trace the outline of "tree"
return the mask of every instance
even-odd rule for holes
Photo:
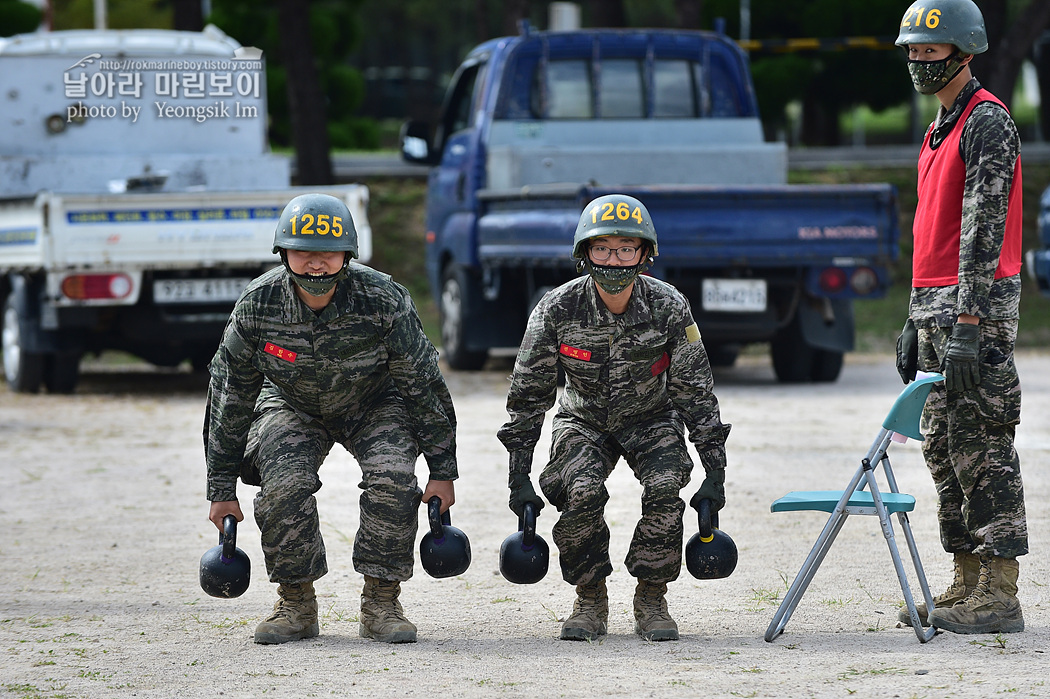
[[[589,26],[598,27],[624,27],[628,26],[623,0],[590,0],[587,4],[589,11]]]
[[[334,148],[375,148],[378,144],[378,128],[373,120],[357,116],[364,99],[364,79],[360,72],[350,65],[349,57],[361,38],[361,24],[357,0],[295,0],[290,7],[284,7],[285,0],[263,3],[246,0],[213,0],[213,11],[207,19],[244,45],[262,48],[266,61],[266,74],[270,124],[269,136],[273,145],[318,148],[317,143],[325,140]],[[299,82],[311,79],[297,72],[312,69],[319,89]],[[312,120],[319,109],[328,115],[327,124]],[[312,170],[317,156],[304,155],[310,159],[305,165]],[[293,126],[292,109],[302,109]],[[325,176],[323,169],[316,175],[322,182]],[[301,126],[307,131],[297,135],[294,131]]]
[[[174,29],[186,31],[202,31],[204,24],[203,8],[200,0],[173,0],[173,21]]]
[[[333,181],[327,127],[327,113],[325,99],[314,63],[315,59],[309,21],[309,0],[278,0],[281,57],[287,72],[287,96],[291,120],[292,139],[295,146],[299,185],[330,185]]]
[[[1012,101],[1014,90],[1023,62],[1031,56],[1033,47],[1036,41],[1050,25],[1050,3],[1045,0],[1032,0],[1024,7],[1014,12],[1013,22],[1008,22],[1009,10],[1008,4],[1002,0],[980,0],[979,5],[984,15],[989,38],[989,52],[974,57],[971,67],[984,87],[994,94],[1009,107]]]
[[[0,0],[0,35],[5,37],[34,31],[39,27],[44,14],[37,8],[27,3],[16,0]]]

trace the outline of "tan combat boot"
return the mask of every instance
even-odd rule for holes
[[[634,600],[635,632],[646,640],[657,641],[678,640],[679,636],[677,624],[669,614],[665,596],[667,588],[666,583],[655,583],[639,580],[636,589]]]
[[[362,637],[388,643],[414,643],[417,639],[417,627],[406,619],[402,606],[398,600],[400,589],[400,580],[384,580],[364,575],[364,586],[361,596],[361,612],[359,620],[359,632]]]
[[[591,641],[607,635],[608,608],[608,595],[605,579],[594,582],[576,586],[577,596],[572,613],[563,623],[560,636],[561,640],[572,640]]]
[[[954,579],[950,586],[942,593],[933,598],[935,608],[943,608],[950,607],[966,598],[977,587],[980,570],[980,560],[978,556],[972,553],[954,553]],[[917,612],[923,627],[929,626],[928,611],[924,601],[916,599]],[[899,610],[898,619],[901,623],[911,626],[911,621],[909,612],[906,605]]]
[[[264,644],[278,644],[301,639],[315,637],[319,634],[318,613],[315,591],[312,582],[297,584],[280,584],[278,588],[279,599],[275,604],[273,613],[256,627],[254,638],[255,643]]]
[[[1018,560],[983,555],[980,559],[980,574],[977,586],[967,598],[948,608],[935,608],[929,615],[930,623],[940,629],[962,634],[999,633],[1010,633],[1024,631],[1024,622],[1020,603],[1017,596]]]

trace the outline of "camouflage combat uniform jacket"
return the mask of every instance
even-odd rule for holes
[[[639,429],[653,420],[672,420],[685,426],[706,470],[725,469],[725,442],[731,426],[721,423],[709,362],[686,300],[673,286],[649,276],[638,276],[627,310],[618,317],[607,310],[589,276],[583,276],[561,286],[544,296],[532,313],[517,359],[506,406],[511,418],[497,434],[510,453],[510,472],[530,472],[534,448],[539,439],[545,413],[555,404],[559,364],[565,372],[565,388],[554,421],[554,431],[570,427],[600,444],[608,438]]]
[[[433,480],[452,480],[458,477],[455,436],[456,420],[452,401],[438,365],[438,352],[424,334],[409,292],[386,275],[352,262],[347,279],[340,282],[330,303],[321,312],[314,314],[296,295],[294,282],[283,267],[274,268],[249,284],[236,304],[218,350],[210,365],[209,412],[206,456],[208,469],[207,496],[212,502],[236,499],[236,483],[241,467],[253,414],[275,405],[286,405],[305,419],[321,422],[333,435],[345,435],[360,421],[368,421],[371,409],[390,401],[402,403]]]

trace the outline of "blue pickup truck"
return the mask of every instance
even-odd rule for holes
[[[689,300],[713,364],[730,365],[747,343],[770,343],[775,375],[783,382],[835,381],[854,340],[853,299],[883,296],[890,282],[888,267],[899,251],[897,191],[890,185],[786,185],[787,146],[764,141],[746,54],[724,33],[698,31],[601,29],[540,33],[525,28],[521,35],[487,41],[471,51],[450,81],[439,123],[406,122],[402,130],[402,155],[406,161],[430,165],[426,210],[426,270],[440,313],[443,354],[452,369],[480,369],[492,349],[518,346],[530,311],[545,292],[577,275],[570,244],[583,206],[597,196],[618,191],[639,198],[650,212],[660,241],[660,256],[650,273],[678,287]]]
[[[1041,195],[1038,219],[1038,226],[1039,238],[1042,248],[1030,250],[1026,254],[1027,269],[1043,295],[1050,297],[1050,186]]]

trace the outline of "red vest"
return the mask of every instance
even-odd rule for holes
[[[974,95],[946,138],[935,150],[929,146],[933,128],[927,132],[918,161],[918,200],[913,227],[914,248],[912,287],[938,287],[958,284],[962,205],[966,173],[965,163],[958,152],[964,123],[974,108],[981,102],[990,101],[1005,107],[1003,103],[986,90],[980,89]],[[1022,179],[1020,159],[1018,155],[1008,201],[1005,234],[995,275],[997,279],[1018,274],[1021,268],[1022,252]]]

